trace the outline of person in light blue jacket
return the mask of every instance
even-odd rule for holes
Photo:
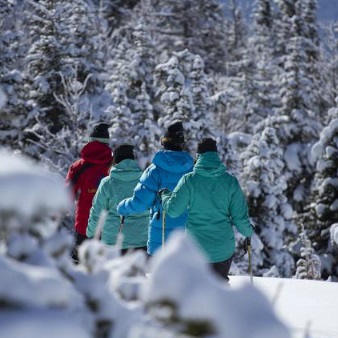
[[[113,165],[108,176],[102,179],[93,200],[86,232],[87,237],[92,238],[94,237],[100,216],[103,210],[107,210],[107,216],[104,223],[101,236],[101,240],[108,245],[115,245],[120,228],[121,223],[120,216],[117,212],[116,208],[118,203],[126,197],[132,196],[134,188],[137,184],[142,172],[135,159],[132,145],[123,144],[116,147],[113,151]],[[145,212],[125,218],[124,225],[121,230],[123,236],[122,249],[122,255],[131,249],[140,249],[146,251],[149,217],[147,212]]]
[[[184,141],[183,126],[181,121],[177,121],[168,127],[167,131],[161,139],[161,143],[164,148],[156,153],[151,164],[142,175],[134,191],[133,196],[122,201],[118,205],[117,209],[119,214],[125,216],[138,214],[146,210],[150,210],[150,223],[148,232],[147,251],[150,256],[154,254],[162,245],[162,236],[164,233],[164,243],[172,232],[176,229],[184,229],[187,222],[187,213],[185,210],[179,217],[175,218],[165,216],[165,233],[162,232],[163,220],[163,213],[160,199],[158,193],[164,187],[173,190],[182,176],[193,170],[193,159],[187,152],[183,151]]]

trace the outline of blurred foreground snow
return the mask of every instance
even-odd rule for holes
[[[133,252],[121,257],[119,247],[107,246],[96,239],[84,241],[79,253],[80,261],[77,266],[71,261],[72,236],[59,226],[54,214],[63,212],[70,203],[69,194],[64,189],[62,183],[25,158],[0,151],[0,182],[2,190],[0,202],[0,337],[9,338],[156,338],[181,338],[185,337],[226,338],[299,338],[329,338],[338,337],[338,329],[333,318],[334,311],[338,308],[338,284],[326,282],[311,282],[302,280],[283,280],[268,278],[255,278],[253,287],[247,277],[231,277],[230,288],[210,270],[204,257],[192,240],[179,230],[173,234],[165,248],[147,262],[144,252]]]

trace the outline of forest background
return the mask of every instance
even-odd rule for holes
[[[109,122],[112,145],[127,142],[135,145],[140,166],[145,167],[159,147],[159,139],[168,124],[177,119],[183,120],[186,132],[187,150],[194,156],[197,143],[202,137],[214,137],[218,142],[219,151],[230,172],[238,178],[248,200],[251,219],[256,228],[253,244],[253,272],[258,276],[292,277],[297,274],[297,266],[306,264],[307,268],[298,277],[338,281],[338,251],[332,240],[337,228],[338,212],[338,107],[337,78],[338,62],[338,22],[317,23],[317,0],[256,0],[250,7],[250,14],[243,13],[238,1],[232,0],[222,3],[215,0],[128,0],[72,0],[7,1],[0,0],[0,85],[7,102],[1,110],[0,131],[1,145],[14,151],[27,155],[43,163],[52,171],[64,177],[70,164],[79,157],[79,152],[88,140],[88,132],[96,121]],[[241,259],[242,238],[238,238],[239,248],[235,261],[238,271],[247,270],[247,263]],[[320,274],[312,272],[319,269]]]

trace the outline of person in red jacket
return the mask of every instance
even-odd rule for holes
[[[75,241],[75,246],[72,255],[74,260],[77,260],[77,248],[86,238],[86,229],[88,224],[88,220],[93,198],[96,192],[102,178],[108,175],[109,169],[112,163],[112,151],[109,145],[109,125],[105,123],[100,123],[95,125],[90,135],[89,142],[82,148],[80,156],[81,158],[72,164],[68,171],[66,179],[66,185],[71,188],[76,201],[75,218],[75,227],[74,231]]]

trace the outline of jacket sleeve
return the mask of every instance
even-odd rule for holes
[[[86,234],[88,238],[93,238],[95,234],[98,224],[99,219],[103,210],[108,210],[109,198],[109,197],[106,192],[106,183],[105,185],[106,180],[104,178],[100,183],[100,184],[96,193],[93,199],[92,206],[90,210],[90,213],[88,221],[88,225],[86,230]]]
[[[248,208],[245,196],[239,184],[238,179],[234,178],[232,189],[233,194],[232,195],[230,206],[230,210],[231,218],[235,226],[242,235],[246,237],[250,237],[253,233],[253,229],[249,219],[248,212]]]
[[[129,198],[123,200],[119,203],[117,207],[117,211],[119,214],[124,216],[141,213],[151,208],[155,203],[160,183],[158,172],[155,167],[149,167],[145,171],[140,178],[139,182],[134,190],[133,196]]]
[[[169,216],[173,218],[179,217],[181,215],[185,212],[189,204],[190,197],[186,174],[179,181],[173,192],[165,191],[162,194],[162,206]]]

